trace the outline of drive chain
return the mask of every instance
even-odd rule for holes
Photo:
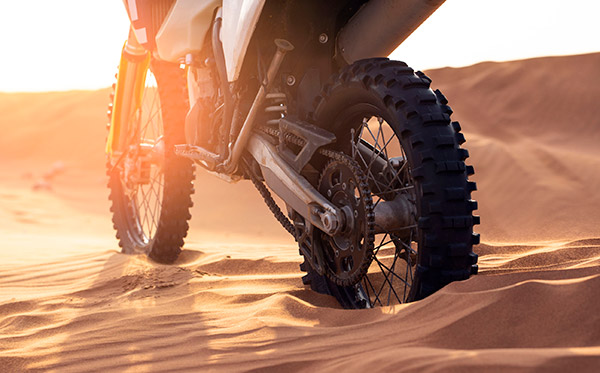
[[[368,232],[365,238],[365,261],[358,272],[350,279],[341,279],[329,271],[326,273],[328,278],[337,284],[343,286],[353,285],[365,276],[367,272],[374,255],[373,251],[374,231],[374,218],[372,198],[366,177],[356,162],[350,159],[344,153],[323,148],[319,148],[318,153],[323,156],[327,157],[330,161],[336,161],[344,163],[353,169],[355,174],[359,176],[360,181],[358,187],[362,189],[366,199],[366,203]],[[266,187],[252,171],[248,171],[255,186],[259,191],[269,208],[283,227],[298,241],[293,223],[282,213]],[[306,144],[305,140],[291,133],[283,133],[283,140],[287,143],[302,147]],[[276,128],[263,126],[258,129],[268,135],[276,138],[280,138],[280,130]]]
[[[247,167],[248,172],[247,172],[254,185],[259,192],[263,198],[270,211],[272,212],[276,219],[283,227],[288,232],[297,240],[294,226],[285,215],[281,210],[272,196],[269,190],[259,178],[251,169],[250,167]]]
[[[268,189],[252,169],[249,165],[248,167],[246,167],[248,175],[256,188],[259,192],[269,209],[273,214],[277,221],[282,225],[285,230],[293,236],[297,242],[296,232],[293,224],[285,215],[275,201]],[[306,143],[300,138],[288,133],[284,141],[302,146]],[[271,127],[264,126],[259,129],[267,134],[279,138],[279,130]],[[331,151],[327,151],[328,153],[336,153]]]

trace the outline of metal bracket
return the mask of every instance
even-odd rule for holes
[[[278,150],[282,157],[293,167],[296,172],[300,172],[308,163],[319,148],[332,143],[336,141],[336,136],[330,132],[303,121],[286,118],[282,118],[279,122],[280,136],[280,140]],[[285,143],[284,138],[286,134],[292,134],[304,140],[305,144],[297,155]]]

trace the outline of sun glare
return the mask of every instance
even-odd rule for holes
[[[112,84],[117,67],[121,48],[127,37],[128,27],[128,19],[122,1],[37,0],[0,2],[0,38],[3,50],[0,61],[0,91],[38,91],[84,89],[97,89]]]

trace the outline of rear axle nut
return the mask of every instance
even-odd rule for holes
[[[320,217],[321,221],[326,231],[326,233],[330,234],[334,232],[336,230],[338,226],[338,222],[336,217],[333,213],[329,212],[325,212],[320,215]]]

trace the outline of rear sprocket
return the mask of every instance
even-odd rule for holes
[[[324,263],[324,273],[331,281],[340,286],[349,286],[357,284],[366,274],[373,259],[374,233],[374,218],[372,197],[366,176],[356,161],[343,153],[331,152],[331,159],[325,166],[321,174],[318,186],[319,192],[340,209],[345,217],[342,229],[335,235],[331,236],[315,228],[312,231],[312,242],[323,255]]]

